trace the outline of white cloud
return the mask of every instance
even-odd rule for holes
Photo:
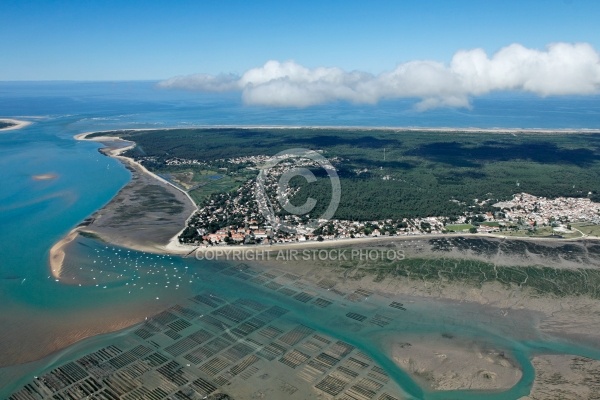
[[[458,52],[454,56],[449,69],[461,79],[465,88],[469,93],[476,94],[484,93],[495,90],[521,90],[531,92],[542,96],[576,94],[588,94],[597,93],[600,87],[600,56],[589,44],[577,44],[557,43],[549,46],[546,51],[541,51],[529,49],[517,44],[513,44],[498,51],[491,59],[480,49]]]
[[[416,109],[424,110],[439,107],[470,107],[470,97],[492,92],[513,90],[529,92],[542,96],[583,94],[595,94],[600,92],[600,56],[590,44],[555,43],[550,45],[543,51],[526,48],[518,44],[513,44],[501,49],[490,57],[481,49],[461,50],[454,55],[449,65],[433,61],[413,61],[401,64],[391,71],[375,75],[358,71],[347,72],[339,68],[307,68],[292,61],[281,62],[269,61],[261,67],[250,69],[241,76],[199,74],[172,78],[160,83],[160,87],[205,91],[241,91],[244,103],[254,105],[303,107],[337,101],[374,104],[383,99],[406,98],[420,99]]]
[[[174,77],[159,83],[159,87],[166,88],[192,90],[210,92],[218,92],[238,90],[240,89],[239,82],[238,84],[239,77],[232,74],[221,74],[216,76],[207,74],[195,74],[191,75]]]

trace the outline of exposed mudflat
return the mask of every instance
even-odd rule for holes
[[[600,361],[594,360],[588,358],[565,355],[543,355],[533,358],[533,364],[536,370],[536,376],[530,396],[523,398],[527,400],[543,400],[560,399],[567,400],[596,399],[600,397]]]
[[[517,384],[522,375],[520,370],[503,352],[472,341],[468,342],[449,336],[441,336],[437,341],[430,338],[417,337],[408,341],[404,338],[392,344],[392,356],[395,362],[423,385],[432,390],[493,390],[508,389]]]

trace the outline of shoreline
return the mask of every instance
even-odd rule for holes
[[[283,250],[290,248],[335,247],[348,245],[353,243],[360,244],[375,242],[383,242],[399,240],[410,240],[450,238],[454,237],[477,238],[491,238],[503,240],[545,241],[558,243],[589,240],[590,241],[600,241],[600,237],[585,236],[574,238],[525,237],[497,235],[489,233],[454,233],[450,234],[420,234],[389,236],[364,237],[356,238],[326,239],[322,242],[316,241],[310,241],[283,243],[248,245],[223,245],[200,247],[202,246],[188,246],[189,250],[206,251],[215,251],[219,249],[225,249],[225,251],[232,251],[236,249],[259,250],[268,250],[272,251]]]
[[[388,131],[434,132],[439,133],[479,133],[504,134],[600,134],[600,128],[558,128],[554,129],[546,128],[522,128],[516,127],[508,128],[494,127],[490,128],[470,127],[429,127],[407,126],[379,126],[379,127],[356,125],[357,126],[337,125],[241,125],[236,124],[210,125],[203,125],[188,125],[179,127],[145,128],[117,129],[88,132],[76,135],[74,136],[77,140],[91,134],[130,131],[134,132],[149,131],[161,131],[203,129],[255,129],[278,130],[285,129],[296,130],[300,129],[337,130]],[[94,140],[94,138],[84,140]]]
[[[102,136],[88,139],[87,136],[94,132],[88,132],[86,133],[80,134],[73,136],[77,140],[85,140],[103,143],[110,141],[116,141],[132,143],[131,145],[116,149],[107,150],[108,155],[121,161],[125,164],[134,165],[146,174],[157,180],[174,188],[183,193],[196,208],[197,211],[197,207],[189,194],[172,183],[148,170],[147,168],[133,159],[122,155],[122,153],[134,147],[136,143],[117,137]]]
[[[405,241],[429,239],[458,238],[488,238],[502,240],[510,240],[559,243],[585,241],[600,241],[599,237],[557,238],[504,236],[486,233],[470,234],[466,233],[456,234],[420,234],[396,236],[387,236],[356,238],[347,238],[332,240],[267,244],[229,246],[225,245],[209,246],[205,247],[180,244],[177,239],[185,227],[165,245],[160,247],[147,246],[137,243],[123,243],[118,245],[130,249],[149,253],[180,256],[195,254],[215,254],[215,260],[233,260],[229,256],[235,257],[235,254],[243,254],[247,252],[257,252],[274,253],[287,250],[324,249],[350,246],[354,244],[359,245],[372,244],[376,245],[390,243],[397,241]],[[84,226],[78,226],[70,231],[66,236],[54,245],[50,251],[50,264],[52,275],[55,279],[60,279],[60,274],[64,257],[64,247],[74,240],[80,232],[95,234],[102,240],[113,244],[113,242],[94,231],[86,230]]]
[[[0,118],[0,122],[6,122],[14,124],[14,125],[8,127],[2,128],[0,128],[0,132],[15,130],[21,129],[32,124],[32,122],[8,118]]]

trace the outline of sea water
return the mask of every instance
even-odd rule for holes
[[[125,281],[118,281],[112,285],[67,285],[50,278],[48,266],[48,252],[51,246],[81,221],[108,202],[130,178],[129,172],[116,161],[97,152],[98,144],[73,140],[73,135],[89,131],[130,128],[150,128],[216,125],[403,126],[442,127],[600,129],[600,104],[598,97],[569,97],[541,99],[523,94],[492,95],[472,100],[472,109],[441,109],[424,112],[415,111],[413,100],[387,101],[375,106],[338,103],[301,109],[245,107],[237,94],[210,95],[157,89],[155,82],[75,83],[71,82],[21,83],[0,83],[0,116],[31,120],[33,124],[21,130],[0,132],[0,168],[2,175],[0,196],[0,321],[11,325],[0,331],[0,354],[8,354],[9,349],[1,344],[19,344],[19,336],[38,335],[49,340],[69,326],[73,332],[93,319],[110,321],[111,313],[128,313],[131,308],[149,312],[202,288],[207,277],[196,276],[191,285],[181,285],[174,296],[174,287],[161,288],[159,305],[140,290],[130,294]],[[488,326],[483,333],[481,321],[451,323],[442,317],[447,310],[429,310],[425,308],[392,329],[404,330],[417,329],[433,334],[453,330],[459,336],[475,336],[485,333],[514,354],[524,371],[523,380],[515,387],[497,398],[509,398],[528,393],[534,372],[527,358],[539,348],[598,357],[594,350],[576,347],[570,344],[498,335],[501,326]],[[407,391],[419,393],[419,387],[380,352],[365,333],[356,334],[328,324],[327,312],[303,317],[303,322],[363,348],[376,358]],[[290,301],[256,288],[248,288],[249,295],[279,303]],[[187,261],[156,259],[154,269],[171,268],[171,262],[184,269]],[[221,280],[215,283],[225,292],[238,292],[239,284]],[[94,244],[78,249],[82,257],[93,256]],[[11,356],[0,360],[0,365],[10,364],[17,357],[13,346]],[[290,305],[298,316],[307,314],[293,301]],[[36,180],[35,175],[51,174],[52,179]],[[28,361],[27,349],[23,347],[20,361]],[[438,393],[430,396],[441,398],[447,394]],[[422,313],[428,316],[427,323],[423,323]],[[144,276],[147,285],[153,280]],[[459,393],[462,399],[468,393]]]

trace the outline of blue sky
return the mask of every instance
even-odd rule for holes
[[[432,60],[448,63],[459,49],[482,48],[490,55],[511,43],[519,43],[527,48],[540,49],[553,42],[587,42],[596,50],[600,49],[600,29],[598,25],[600,1],[558,0],[522,1],[425,1],[421,0],[391,1],[146,1],[51,1],[1,0],[0,5],[0,80],[111,80],[162,79],[201,72],[209,74],[231,73],[239,75],[270,60],[292,60],[308,68],[323,66],[339,67],[347,71],[358,70],[373,74],[391,70],[397,65],[412,60]]]

